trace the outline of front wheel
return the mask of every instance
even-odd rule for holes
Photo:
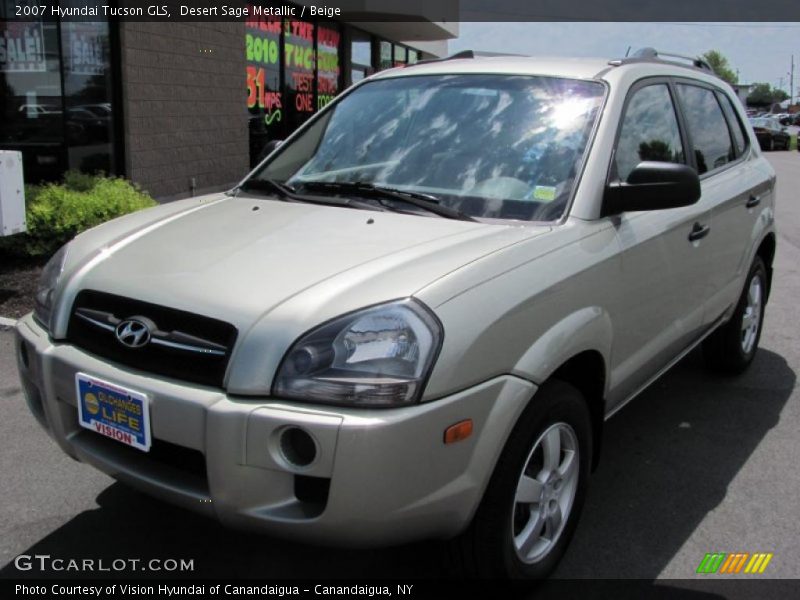
[[[517,423],[499,459],[480,506],[468,531],[453,543],[466,575],[490,578],[543,578],[550,574],[564,553],[575,529],[583,506],[589,475],[592,433],[590,416],[586,402],[581,393],[571,385],[557,380],[552,380],[542,385]]]
[[[703,353],[706,364],[714,370],[731,374],[741,373],[750,365],[756,353],[761,334],[768,289],[766,266],[760,257],[756,257],[748,274],[745,285],[734,313],[730,320],[707,338],[703,344]]]

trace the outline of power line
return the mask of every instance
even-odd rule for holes
[[[800,29],[800,23],[791,24],[777,23],[757,23],[753,22],[743,23],[695,22],[659,22],[656,24],[663,25],[683,26],[696,27],[717,27],[736,28],[755,29],[759,28],[782,29]]]
[[[514,11],[498,9],[487,11],[462,10],[458,19],[462,22],[505,23],[499,17],[511,18],[513,23],[572,24],[588,24],[595,25],[606,24],[615,26],[628,24],[636,26],[644,24],[696,27],[737,28],[754,29],[800,29],[800,21],[789,24],[782,22],[711,22],[681,21],[677,22],[659,21],[611,21],[596,19],[577,18],[566,14],[537,14],[533,12]]]

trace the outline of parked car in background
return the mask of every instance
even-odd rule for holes
[[[78,106],[67,109],[67,116],[70,122],[80,127],[83,132],[78,136],[71,138],[72,143],[81,144],[103,142],[107,141],[109,137],[110,127],[110,114],[99,107],[101,105],[86,105],[82,106]]]
[[[238,528],[328,545],[379,546],[444,538],[473,577],[543,578],[555,568],[577,526],[592,469],[598,464],[605,421],[701,343],[708,367],[723,374],[743,373],[757,352],[770,286],[776,240],[774,224],[775,172],[761,152],[737,96],[701,59],[676,63],[649,49],[626,59],[450,58],[382,72],[356,84],[318,112],[231,190],[166,204],[108,222],[78,236],[55,255],[43,271],[34,310],[16,325],[15,351],[25,399],[38,422],[66,454],[147,493]],[[641,466],[642,486],[656,466],[642,459]],[[694,482],[681,479],[674,489],[690,489]],[[720,425],[725,426],[727,407],[719,405]],[[617,518],[626,519],[624,497]],[[678,513],[653,518],[680,520]]]
[[[19,113],[23,113],[30,118],[35,118],[41,115],[60,115],[62,112],[61,108],[54,105],[35,103],[26,103],[19,106],[18,111]]]
[[[761,148],[766,151],[781,150],[787,150],[790,148],[791,136],[785,126],[782,126],[776,118],[760,117],[748,119],[751,125]]]

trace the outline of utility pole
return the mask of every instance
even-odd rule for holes
[[[790,106],[794,105],[794,82],[793,84],[794,76],[794,66],[793,53],[791,56],[790,85],[790,89],[789,91],[790,97]]]

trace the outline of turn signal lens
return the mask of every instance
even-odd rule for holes
[[[466,419],[447,428],[444,433],[444,444],[450,444],[466,439],[473,433],[473,423],[471,419]]]

